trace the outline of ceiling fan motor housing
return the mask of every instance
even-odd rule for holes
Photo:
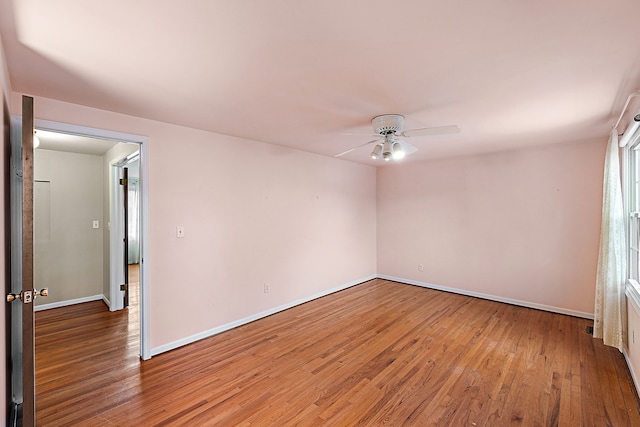
[[[372,119],[372,124],[375,132],[381,135],[387,135],[394,134],[402,129],[403,124],[404,120],[404,116],[396,114],[389,114],[377,116]]]

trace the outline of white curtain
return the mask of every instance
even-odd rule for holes
[[[129,178],[128,187],[128,264],[138,264],[140,261],[140,209],[139,182],[137,178]]]
[[[617,129],[612,129],[606,153],[604,173],[602,221],[599,254],[597,270],[594,321],[594,337],[603,339],[604,344],[615,347],[622,351],[625,342],[626,316],[625,293],[626,267],[625,216],[623,205],[620,176]]]

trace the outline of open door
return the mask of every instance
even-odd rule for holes
[[[135,195],[132,200],[130,194],[132,187],[138,185],[137,168],[133,168],[133,178],[131,179],[132,174],[131,165],[138,161],[140,156],[138,146],[135,151],[125,150],[130,152],[124,157],[114,160],[110,165],[110,272],[110,278],[111,298],[110,311],[116,311],[129,307],[131,291],[130,286],[129,268],[130,258],[139,259],[139,246],[135,246],[139,241],[139,224],[132,224],[131,220],[135,218],[130,213],[132,201],[135,209],[139,212]],[[135,234],[131,240],[132,230]],[[133,243],[134,250],[130,250]]]
[[[6,296],[11,317],[10,364],[12,409],[8,425],[35,426],[35,376],[34,307],[33,300],[40,295],[47,295],[48,290],[34,291],[33,286],[33,187],[34,180],[33,167],[33,137],[34,133],[33,98],[22,96],[22,123],[13,123],[11,135],[10,183],[11,203],[11,289]]]
[[[123,234],[124,234],[123,241],[123,261],[124,283],[121,288],[124,292],[123,308],[127,308],[129,305],[129,276],[128,261],[129,255],[128,250],[129,246],[128,213],[129,208],[128,203],[128,168],[124,167],[122,170],[122,177],[120,180],[120,186],[123,190]]]

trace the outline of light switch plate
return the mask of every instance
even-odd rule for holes
[[[93,229],[99,229],[99,220],[94,220],[92,225],[93,227]]]

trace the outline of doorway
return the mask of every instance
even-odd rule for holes
[[[110,311],[122,310],[122,305],[118,301],[122,274],[114,277],[114,264],[132,271],[132,286],[139,282],[137,304],[129,313],[132,317],[132,325],[139,326],[139,355],[142,360],[150,358],[147,330],[146,281],[144,259],[148,226],[147,222],[146,169],[146,137],[45,121],[35,120],[36,135],[41,141],[41,146],[34,151],[36,187],[35,193],[36,243],[36,274],[50,290],[50,297],[36,306],[36,311],[102,299]],[[134,180],[137,202],[136,223],[134,227],[136,246],[134,262],[122,264],[122,256],[116,262],[112,259],[117,242],[122,242],[122,237],[117,235],[121,230],[117,224],[113,212],[124,208],[118,204],[119,198],[111,192],[111,175],[114,165],[131,164],[138,172]],[[39,270],[38,265],[38,255],[41,264],[51,266],[51,261],[41,257],[47,252],[58,264],[64,266],[60,259],[63,248],[54,239],[57,229],[62,226],[58,210],[61,198],[73,207],[66,206],[67,221],[75,230],[64,232],[66,248],[75,253],[62,269],[65,285],[57,289],[53,282],[61,277],[50,268]],[[69,275],[75,271],[86,275],[91,273],[93,289],[79,289],[78,281],[86,285],[88,280],[73,280]],[[70,237],[76,234],[83,236],[85,249],[78,243],[70,243]],[[59,166],[66,165],[53,181],[53,164]],[[89,262],[80,257],[91,252],[93,248],[94,255]],[[41,250],[37,249],[41,239],[49,245]],[[89,175],[80,175],[82,169],[90,170]],[[120,194],[128,189],[118,188]],[[64,188],[68,189],[70,194],[64,194]],[[49,176],[44,172],[49,167]],[[119,282],[115,290],[114,282]],[[95,264],[99,265],[97,274]]]
[[[21,292],[10,294],[15,299],[24,299],[24,303],[30,303],[39,295],[46,296],[44,289],[35,292],[32,274],[34,272],[31,254],[35,251],[29,250],[24,251],[20,250],[20,242],[24,240],[32,250],[32,235],[26,238],[14,238],[13,234],[14,230],[32,230],[29,234],[33,232],[33,222],[34,216],[31,208],[36,195],[31,191],[35,185],[36,178],[33,174],[33,163],[31,159],[34,152],[33,143],[37,141],[34,129],[44,133],[48,131],[68,136],[87,137],[102,141],[106,140],[119,141],[123,143],[134,143],[138,147],[140,158],[140,172],[141,211],[140,215],[143,219],[141,223],[140,264],[140,293],[139,316],[136,316],[139,334],[135,336],[135,342],[141,344],[134,347],[130,345],[134,352],[131,356],[135,359],[146,359],[150,358],[148,339],[148,299],[146,289],[146,268],[144,260],[148,246],[147,242],[148,230],[147,218],[148,204],[145,188],[147,180],[145,159],[147,158],[147,138],[140,136],[91,128],[41,120],[34,121],[30,113],[33,109],[33,98],[23,96],[23,113],[25,120],[23,124],[22,117],[14,117],[11,126],[11,151],[18,150],[18,155],[14,153],[11,154],[12,161],[21,157],[23,168],[12,166],[10,176],[29,183],[28,187],[33,187],[26,192],[28,196],[17,197],[23,192],[13,191],[12,185],[12,199],[14,195],[20,200],[28,200],[29,209],[24,208],[28,215],[23,214],[22,205],[12,200],[10,204],[12,213],[11,228],[12,253],[21,254],[28,259],[22,261],[26,266],[23,276],[31,276],[22,281]],[[51,212],[44,212],[44,214],[38,214],[39,227],[43,234],[45,240],[52,236],[57,222],[52,220],[51,214],[54,208],[53,201],[57,196],[54,191],[56,184],[49,179],[38,179],[38,203],[48,207]],[[24,347],[33,349],[33,324],[29,322],[23,323],[21,327],[12,321],[11,336],[20,336],[25,335],[31,344],[26,346],[16,346],[18,353],[16,358],[13,351],[10,361],[12,376],[16,373],[21,374],[22,370],[16,369],[21,360],[26,361],[21,366],[25,366],[29,363],[30,369],[23,369],[23,371],[33,372],[34,355],[32,351],[22,351]],[[90,221],[94,233],[101,233],[105,228],[105,222],[98,212],[94,212],[96,220]],[[30,392],[25,389],[24,398],[24,407],[33,409],[34,388],[30,385]],[[27,227],[14,227],[13,222],[14,217],[13,212],[14,210],[27,220]],[[23,383],[30,384],[31,380],[27,378],[11,386],[11,391],[21,391],[17,388]],[[75,335],[67,327],[61,330],[63,337]],[[64,252],[64,246],[52,248],[52,253],[57,254]],[[34,304],[29,304],[28,316],[33,320],[33,314]],[[40,363],[47,369],[55,369],[47,358],[46,363]],[[78,380],[82,381],[91,378],[79,372]],[[11,282],[15,281],[13,272],[20,269],[11,268]],[[83,207],[69,211],[73,216],[77,211],[83,211]],[[102,197],[102,188],[93,190]],[[105,345],[98,334],[94,334],[98,341]],[[27,150],[22,149],[22,141],[26,141]],[[54,279],[52,270],[52,276],[45,276],[46,281]],[[85,221],[78,221],[83,227],[87,225]],[[95,301],[98,306],[103,305],[101,301]],[[85,341],[82,341],[80,349],[84,348]],[[45,322],[41,324],[55,325],[51,322]],[[72,321],[68,324],[72,327],[76,322]],[[23,401],[22,398],[14,401],[19,403]],[[71,307],[86,305],[84,304],[76,304]],[[13,267],[14,258],[12,255],[11,263]],[[70,168],[70,172],[75,172],[75,168]],[[14,241],[17,248],[13,248]],[[79,262],[80,266],[85,262]],[[70,302],[67,297],[66,302]],[[121,312],[126,315],[126,311]],[[49,310],[53,312],[57,310]]]

